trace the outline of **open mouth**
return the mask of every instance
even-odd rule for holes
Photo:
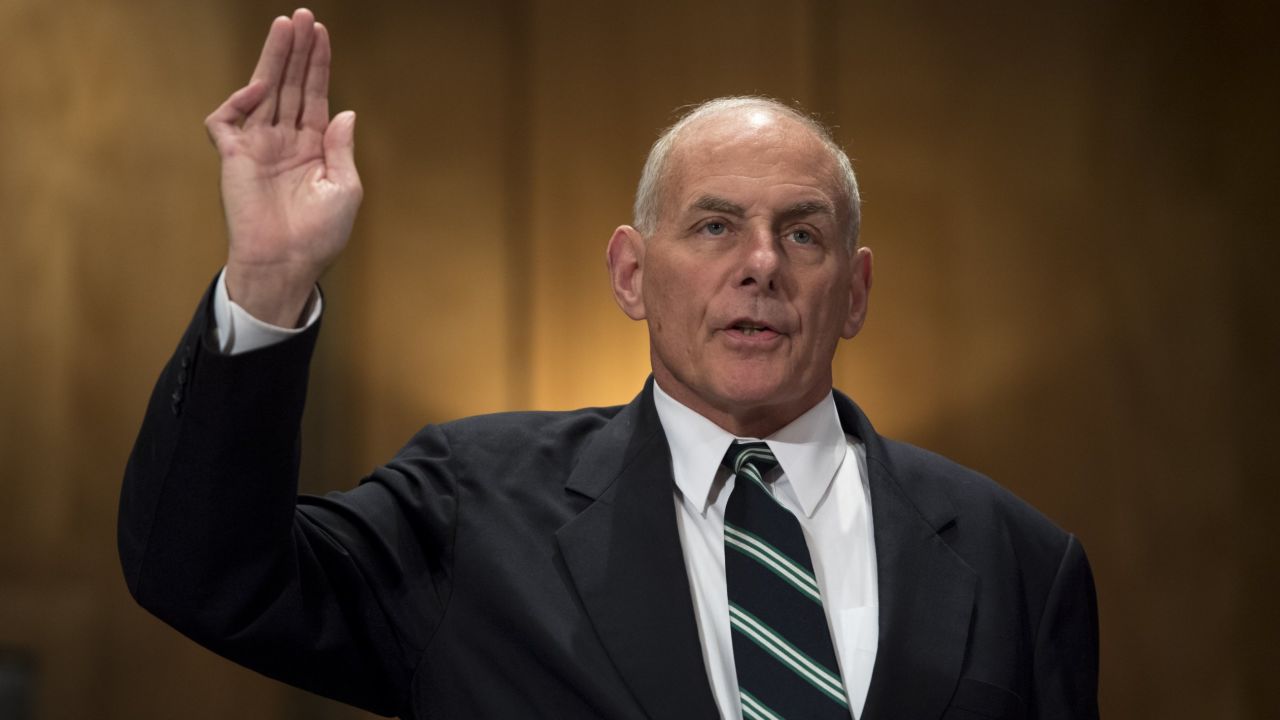
[[[731,328],[746,337],[752,337],[764,333],[776,334],[775,330],[769,326],[748,321],[744,321],[733,324]]]

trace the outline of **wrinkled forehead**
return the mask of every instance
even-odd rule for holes
[[[842,197],[838,165],[830,149],[809,127],[795,119],[767,109],[739,108],[700,119],[680,132],[669,155],[667,202],[683,203],[686,195],[697,194],[700,185],[722,177],[746,177],[791,178],[802,183],[819,185],[833,201],[839,202]]]

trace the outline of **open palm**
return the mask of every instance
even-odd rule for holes
[[[345,247],[363,193],[353,157],[354,113],[345,112],[329,120],[328,83],[331,52],[327,30],[304,8],[289,18],[277,18],[272,25],[250,84],[233,94],[206,119],[206,126],[222,160],[221,188],[229,235],[227,286],[231,298],[260,319],[282,325],[294,324],[317,278]]]

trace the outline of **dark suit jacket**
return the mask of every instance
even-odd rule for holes
[[[140,604],[196,641],[237,662],[289,683],[381,713],[416,718],[526,718],[709,719],[717,716],[703,662],[675,519],[671,456],[653,405],[651,383],[630,405],[553,413],[516,413],[470,418],[421,430],[394,459],[347,493],[296,498],[299,428],[315,329],[279,345],[234,357],[219,355],[205,339],[211,322],[207,297],[157,384],[125,475],[118,540],[128,586]],[[881,636],[864,718],[1096,718],[1097,629],[1091,572],[1079,543],[996,484],[939,456],[879,437],[853,402],[836,394],[843,429],[866,443],[879,578]]]

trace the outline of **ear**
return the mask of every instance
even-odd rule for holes
[[[634,320],[640,320],[646,317],[642,291],[644,246],[644,238],[636,229],[628,225],[624,225],[617,228],[610,239],[607,247],[606,258],[615,301],[628,317]]]
[[[873,256],[871,250],[866,247],[861,247],[856,250],[852,261],[853,265],[851,273],[849,290],[850,296],[849,313],[845,320],[842,337],[846,339],[853,338],[861,330],[866,318],[872,279]]]

